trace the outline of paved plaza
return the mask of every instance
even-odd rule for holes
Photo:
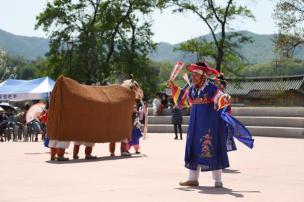
[[[167,202],[171,201],[176,202],[194,201],[207,202],[251,201],[280,202],[304,202],[304,139],[271,138],[267,137],[255,137],[255,148],[251,150],[238,143],[238,151],[229,153],[231,168],[224,170],[223,176],[224,188],[220,189],[214,188],[210,172],[202,173],[200,177],[200,186],[195,188],[180,187],[177,182],[187,178],[188,173],[183,164],[185,140],[173,140],[174,134],[149,134],[149,138],[142,141],[142,155],[134,155],[129,158],[120,158],[119,153],[119,143],[116,147],[116,157],[109,157],[108,144],[97,144],[92,152],[100,157],[96,160],[74,160],[67,162],[50,162],[47,148],[43,147],[42,142],[0,142],[0,202],[47,202],[52,201],[61,202],[122,201]],[[65,155],[72,158],[72,144]],[[80,157],[84,157],[84,148],[81,148]]]

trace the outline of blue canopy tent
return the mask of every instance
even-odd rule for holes
[[[48,99],[49,95],[53,88],[56,82],[48,77],[43,77],[41,78],[30,80],[21,80],[9,79],[1,83],[0,84],[0,101],[16,101],[29,100]]]

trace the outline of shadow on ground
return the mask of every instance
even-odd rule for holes
[[[50,161],[52,160],[44,161],[51,164],[66,164],[83,163],[93,162],[104,161],[120,160],[129,159],[133,159],[138,158],[147,157],[146,155],[142,154],[138,155],[134,155],[125,157],[120,156],[116,156],[112,157],[111,156],[99,157],[96,159],[89,159],[91,160],[83,159],[76,159],[78,160],[71,159],[68,161]]]
[[[230,169],[223,169],[222,171],[223,173],[232,174],[237,174],[242,173],[238,170]]]
[[[29,153],[25,153],[23,154],[30,155],[36,155],[47,154],[47,152],[40,152],[42,153],[35,152],[31,152]]]
[[[28,152],[23,154],[28,155],[39,155],[46,154],[50,154],[50,152]],[[65,154],[69,154],[69,152],[65,152]]]
[[[174,188],[183,191],[198,191],[198,193],[205,194],[223,195],[229,195],[233,196],[237,198],[242,198],[244,197],[244,193],[260,193],[260,191],[241,191],[233,190],[228,188],[222,187],[224,188],[217,188],[209,186],[200,186],[196,187],[186,187]]]

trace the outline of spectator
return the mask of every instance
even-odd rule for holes
[[[41,123],[42,135],[42,140],[46,140],[44,139],[47,138],[47,125],[48,113],[48,109],[49,105],[47,101],[45,108],[39,118]]]
[[[2,142],[4,141],[3,136],[4,132],[7,127],[8,122],[8,118],[5,114],[3,109],[1,107],[0,109],[0,134],[1,138],[0,141]]]
[[[162,109],[163,112],[163,108],[164,109],[168,108],[168,98],[166,94],[163,94],[162,97],[161,103],[162,107],[161,105]]]
[[[152,106],[153,104],[153,115],[160,115],[161,111],[161,102],[160,95],[157,94],[153,101]]]
[[[148,110],[148,106],[146,102],[144,102],[144,105],[140,107],[138,112],[139,116],[139,120],[142,125],[145,125],[145,121]]]
[[[182,139],[182,128],[181,126],[183,122],[182,112],[179,106],[178,105],[174,105],[174,106],[171,111],[172,115],[172,120],[171,120],[173,125],[174,125],[175,138],[173,139],[178,139],[178,131],[179,129],[180,137],[181,141]]]
[[[30,106],[27,102],[22,109],[23,111],[17,114],[16,117],[16,121],[19,122],[15,127],[18,127],[17,131],[19,131],[20,128],[22,132],[24,137],[24,141],[28,141],[28,127],[26,123],[26,114],[30,107]]]

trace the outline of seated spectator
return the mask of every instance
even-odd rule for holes
[[[153,107],[153,115],[160,115],[161,111],[162,113],[161,104],[161,100],[159,95],[156,95],[156,96],[153,101],[152,103]]]

